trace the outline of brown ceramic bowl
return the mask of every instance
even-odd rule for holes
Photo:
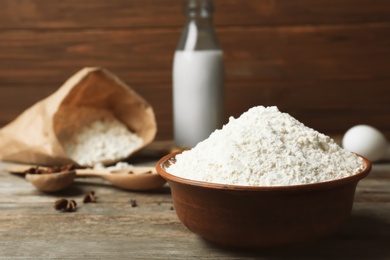
[[[260,248],[287,247],[307,244],[330,234],[342,226],[350,216],[357,184],[361,179],[367,176],[371,169],[371,164],[367,159],[363,158],[365,170],[346,178],[320,183],[290,186],[257,187],[251,186],[242,186],[218,184],[189,180],[175,176],[167,172],[166,168],[175,161],[175,152],[160,159],[156,166],[157,172],[169,182],[175,209],[179,220],[189,229],[205,239],[224,246],[235,247]]]

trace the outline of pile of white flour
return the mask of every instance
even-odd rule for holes
[[[361,158],[337,145],[331,138],[312,129],[307,127],[286,113],[281,113],[277,107],[268,107],[258,106],[250,109],[235,120],[232,116],[222,129],[214,131],[207,139],[199,143],[195,147],[176,156],[176,162],[167,169],[171,174],[188,179],[214,183],[253,186],[281,186],[314,183],[322,182],[354,175],[363,169],[363,162]]]
[[[113,117],[111,118],[103,118],[95,121],[90,124],[85,126],[78,130],[72,138],[65,143],[64,148],[67,155],[80,165],[83,166],[93,166],[96,164],[102,164],[111,163],[125,158],[137,149],[142,146],[143,142],[142,138],[131,132],[128,129],[123,123]]]

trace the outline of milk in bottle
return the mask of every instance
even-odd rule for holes
[[[224,83],[223,52],[218,43],[212,22],[213,2],[209,0],[187,0],[186,5],[187,24],[184,29],[177,49],[174,55],[173,74],[173,99],[174,139],[177,146],[185,148],[190,148],[195,146],[199,142],[205,139],[216,129],[221,127],[223,123],[224,91],[223,87]]]

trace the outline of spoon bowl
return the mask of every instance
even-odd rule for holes
[[[73,183],[76,176],[76,172],[74,171],[67,171],[69,172],[64,172],[41,174],[33,174],[27,173],[25,176],[26,180],[30,182],[38,189],[45,192],[54,192],[62,190],[68,187]]]

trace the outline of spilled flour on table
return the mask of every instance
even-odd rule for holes
[[[280,112],[277,107],[268,107],[258,106],[250,109],[235,120],[232,116],[226,125],[221,129],[215,131],[205,140],[199,143],[195,147],[176,156],[176,163],[170,166],[167,170],[170,174],[189,179],[214,183],[251,186],[279,186],[294,185],[323,182],[342,178],[353,175],[361,171],[364,167],[362,159],[354,154],[342,148],[329,137],[306,126],[288,114]]]

